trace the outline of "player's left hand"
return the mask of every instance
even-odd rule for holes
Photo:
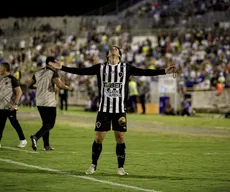
[[[165,73],[167,74],[176,73],[177,72],[176,65],[174,64],[170,65],[168,65],[165,69]]]

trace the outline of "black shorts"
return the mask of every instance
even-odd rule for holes
[[[95,127],[95,131],[103,132],[106,131],[110,131],[111,129],[111,123],[112,125],[112,129],[113,131],[126,132],[127,130],[127,126],[126,113],[112,113],[98,112]]]

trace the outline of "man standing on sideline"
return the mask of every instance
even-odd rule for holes
[[[54,127],[56,119],[56,104],[55,85],[59,88],[61,89],[72,90],[72,87],[66,85],[61,81],[57,72],[50,64],[50,62],[55,62],[55,58],[53,57],[47,57],[46,62],[46,67],[38,69],[34,74],[30,83],[29,84],[29,88],[35,88],[34,85],[36,85],[36,105],[40,114],[42,121],[42,126],[39,131],[30,137],[32,142],[32,146],[33,150],[37,151],[37,142],[42,136],[44,145],[44,150],[49,151],[47,150],[52,150],[54,149],[50,146],[49,139],[50,130]]]
[[[0,148],[1,146],[1,141],[3,132],[7,118],[9,118],[10,121],[12,126],[13,126],[17,133],[20,140],[18,147],[22,148],[26,146],[27,142],[25,138],[24,134],[19,122],[18,121],[16,115],[19,102],[22,95],[22,91],[18,81],[15,77],[11,75],[11,71],[10,64],[7,62],[2,62],[4,63],[0,63]]]
[[[65,109],[67,112],[68,108],[68,90],[62,89],[60,89],[59,92],[60,104],[60,108],[61,110]]]
[[[146,114],[146,95],[149,91],[150,90],[150,86],[148,82],[146,81],[148,80],[141,80],[139,83],[139,99],[141,104],[142,110],[142,114]]]
[[[125,175],[129,174],[124,170],[124,168],[126,153],[125,154],[126,147],[124,134],[127,130],[126,107],[128,96],[128,84],[130,76],[149,76],[164,75],[167,73],[173,73],[176,69],[174,64],[162,70],[157,70],[145,69],[137,68],[129,64],[120,61],[122,54],[119,48],[113,45],[109,50],[107,54],[107,62],[103,63],[96,64],[90,67],[86,68],[71,68],[63,66],[59,63],[51,63],[51,65],[58,69],[71,73],[81,75],[97,75],[99,96],[99,107],[96,121],[95,125],[95,129],[96,136],[93,142],[92,147],[92,163],[86,172],[86,174],[93,174],[97,169],[97,165],[102,149],[102,143],[107,133],[107,132],[111,130],[111,124],[115,135],[116,143],[116,152],[118,164],[117,175]]]
[[[69,91],[65,89],[59,89],[60,106],[61,111],[62,110],[65,109],[67,112],[68,108],[68,96],[69,92],[68,94]],[[63,83],[65,83],[67,85],[71,84],[70,83],[70,81],[67,77],[66,73],[64,74],[63,74],[61,79]]]

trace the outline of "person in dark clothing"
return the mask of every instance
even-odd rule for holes
[[[24,134],[20,124],[16,117],[19,102],[22,95],[22,91],[18,81],[15,77],[11,75],[11,71],[10,64],[7,62],[2,62],[4,63],[0,63],[0,148],[1,146],[1,141],[7,118],[9,118],[11,125],[13,126],[17,133],[20,140],[20,144],[17,146],[21,148],[26,146],[27,142],[27,141]]]
[[[68,90],[60,89],[59,92],[60,104],[60,108],[62,111],[65,107],[66,112],[68,109]]]
[[[170,99],[167,99],[165,102],[165,107],[163,113],[163,114],[168,115],[175,115],[174,110],[170,102]]]
[[[68,108],[68,98],[69,90],[63,89],[59,89],[59,94],[60,104],[60,108],[61,110],[65,109],[67,112]],[[63,83],[67,84],[65,85],[70,85],[70,81],[67,77],[66,74],[63,74],[61,79]]]
[[[139,86],[139,99],[141,104],[142,110],[142,114],[146,114],[146,95],[149,91],[150,90],[150,86],[148,82],[146,80],[144,81],[140,81]]]
[[[36,93],[33,89],[32,91],[29,91],[29,106],[31,107],[35,107],[36,105]]]
[[[61,81],[57,72],[50,64],[51,62],[55,62],[55,58],[53,57],[47,57],[46,62],[46,67],[38,69],[34,74],[29,84],[29,88],[35,88],[34,86],[36,83],[36,105],[40,114],[42,121],[42,126],[39,131],[30,137],[32,142],[32,146],[33,150],[37,151],[37,142],[42,136],[44,145],[44,150],[53,150],[53,149],[50,145],[49,140],[49,136],[50,130],[54,127],[56,119],[56,102],[55,89],[55,85],[59,88],[61,89],[72,90],[72,87],[66,85]]]
[[[96,64],[90,67],[86,68],[71,68],[64,66],[56,62],[50,64],[54,67],[63,71],[70,73],[81,75],[96,75],[98,82],[99,107],[95,125],[95,129],[96,136],[93,142],[92,147],[92,163],[88,169],[87,168],[86,174],[92,174],[96,172],[98,160],[100,156],[102,149],[102,143],[108,131],[110,131],[112,124],[112,130],[114,131],[116,142],[116,151],[118,166],[117,175],[126,175],[128,174],[124,169],[126,155],[125,151],[126,151],[125,137],[124,136],[127,131],[126,107],[128,98],[129,80],[130,76],[149,76],[164,75],[167,73],[172,73],[176,71],[175,65],[168,66],[166,69],[158,70],[145,69],[137,68],[127,63],[119,61],[122,54],[120,50],[117,46],[112,46],[109,50],[107,54],[107,62],[103,63]]]
[[[184,116],[191,116],[191,112],[190,109],[191,105],[188,99],[185,98],[183,102],[182,100],[182,108],[181,115]]]

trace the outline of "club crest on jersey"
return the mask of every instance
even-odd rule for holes
[[[125,126],[126,124],[126,118],[125,117],[121,117],[118,119],[118,123],[122,126]]]
[[[123,76],[123,72],[119,72],[119,77],[121,78]]]
[[[99,128],[101,127],[101,123],[99,122],[100,121],[96,122],[96,127]]]

